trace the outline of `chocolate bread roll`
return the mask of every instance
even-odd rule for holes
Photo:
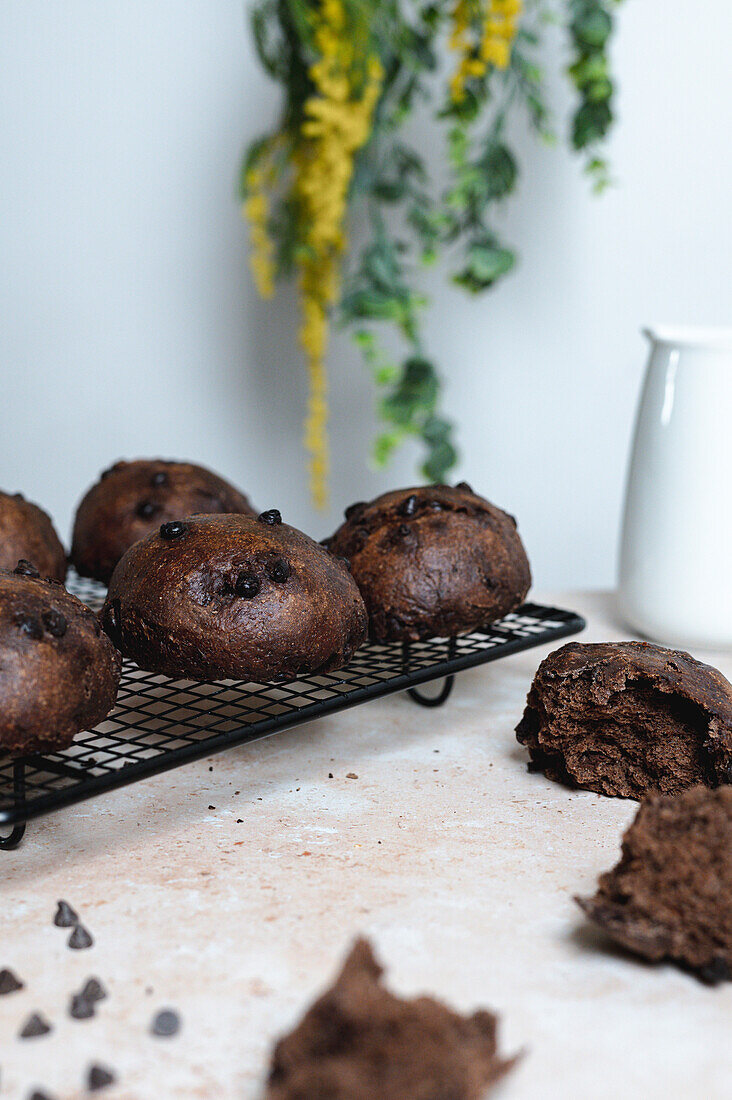
[[[37,505],[25,500],[21,493],[9,494],[0,491],[0,570],[12,570],[20,559],[30,561],[42,575],[64,582],[67,570],[66,554],[48,514]]]
[[[531,582],[529,562],[512,517],[473,492],[464,482],[457,486],[435,485],[389,492],[368,503],[355,504],[347,509],[345,523],[324,543],[332,553],[349,559],[353,576],[360,589],[368,611],[371,637],[379,643],[467,633],[498,620],[523,602]]]
[[[647,642],[591,644],[569,643],[542,661],[529,693],[525,713],[516,731],[518,740],[529,748],[532,769],[543,771],[549,778],[608,795],[639,799],[650,792],[676,793],[701,782],[712,787],[732,782],[732,686],[718,670],[699,662],[686,653],[665,649]]]
[[[115,703],[121,668],[121,657],[107,636],[102,632],[96,616],[57,581],[42,579],[30,562],[20,561],[14,572],[0,572],[0,753],[24,754],[66,748],[80,730],[91,728],[104,719]]]
[[[732,787],[710,790],[700,785],[673,796],[651,796],[640,805],[636,818],[624,836],[621,863],[600,878],[598,891],[593,898],[576,899],[588,917],[623,947],[655,963],[668,959],[695,973],[703,981],[710,984],[732,980]]]
[[[345,664],[366,636],[366,613],[361,596],[346,567],[300,531],[282,523],[279,512],[272,510],[254,518],[242,515],[203,515],[163,524],[158,531],[130,548],[113,574],[102,614],[103,625],[125,656],[131,657],[141,668],[179,678],[213,680],[225,678],[260,681],[333,670]]]
[[[79,574],[107,583],[121,557],[134,542],[159,529],[161,524],[195,513],[236,513],[256,515],[246,496],[219,476],[203,467],[184,462],[141,459],[129,462],[120,461],[102,474],[100,479],[84,496],[77,509],[73,529],[71,559]]]

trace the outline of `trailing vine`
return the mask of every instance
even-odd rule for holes
[[[430,481],[443,481],[457,460],[453,426],[440,412],[441,378],[422,337],[422,322],[429,303],[421,287],[422,271],[444,255],[454,283],[472,294],[483,293],[514,268],[517,256],[497,231],[495,214],[517,187],[519,167],[506,137],[507,120],[521,107],[541,140],[555,140],[537,57],[542,31],[549,20],[567,27],[571,60],[567,70],[578,97],[568,137],[572,148],[582,154],[594,187],[601,191],[610,178],[601,147],[612,123],[614,88],[608,58],[616,0],[453,0],[449,3],[390,0],[257,0],[252,10],[252,28],[260,61],[285,94],[278,130],[254,142],[243,161],[240,189],[243,211],[251,225],[253,276],[262,295],[270,297],[279,278],[297,277],[302,313],[300,338],[308,365],[310,392],[305,428],[313,498],[320,507],[326,503],[328,466],[326,357],[331,324],[350,330],[379,390],[378,413],[384,425],[374,444],[375,461],[382,465],[409,436],[418,438],[425,450],[421,473]],[[410,143],[405,125],[419,103],[431,105],[436,125],[444,134],[448,180],[444,185],[431,178],[421,152]],[[348,215],[358,207],[368,228],[354,248],[348,242]],[[451,55],[447,79],[439,75],[438,58],[446,43]]]

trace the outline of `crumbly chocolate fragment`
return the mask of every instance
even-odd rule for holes
[[[101,630],[93,613],[58,583],[24,572],[0,572],[0,753],[25,754],[66,748],[81,730],[92,728],[106,717],[115,702],[121,669],[121,656]]]
[[[189,463],[152,459],[142,459],[129,462],[120,461],[104,473],[85,495],[77,509],[72,538],[71,559],[80,574],[108,583],[117,564],[129,547],[152,532],[195,513],[232,513],[255,514],[246,496],[228,482],[206,468]]]
[[[16,975],[13,971],[8,968],[3,968],[0,972],[0,995],[6,995],[24,988],[24,984]]]
[[[33,1013],[27,1020],[20,1032],[19,1037],[23,1039],[39,1037],[49,1033],[52,1029],[50,1024],[38,1013]]]
[[[180,1030],[181,1022],[178,1013],[171,1009],[163,1009],[156,1013],[151,1024],[150,1030],[153,1035],[159,1037],[171,1037],[177,1034]]]
[[[90,948],[93,944],[93,938],[86,928],[80,922],[74,929],[69,938],[67,945],[69,948],[79,950]]]
[[[516,731],[518,740],[529,748],[532,769],[544,772],[549,778],[606,795],[639,799],[649,792],[675,793],[702,782],[712,787],[732,782],[732,687],[719,671],[697,661],[685,652],[669,650],[649,643],[633,642],[593,644],[570,643],[555,651],[541,663],[529,693],[525,713]]]
[[[366,636],[366,612],[359,591],[346,568],[306,535],[287,525],[262,523],[246,515],[203,515],[186,519],[186,536],[169,542],[154,534],[132,546],[115,572],[101,616],[102,623],[123,652],[143,668],[177,678],[212,680],[227,678],[260,681],[333,670],[345,664]],[[280,563],[289,563],[286,579]]]
[[[19,566],[23,571],[34,570],[27,575],[41,575],[61,581],[65,580],[67,569],[66,553],[48,514],[37,505],[25,500],[20,494],[10,494],[0,491],[0,570],[14,570]]]
[[[492,623],[523,603],[531,582],[530,567],[513,518],[467,488],[433,485],[389,492],[366,504],[355,505],[346,510],[346,521],[324,544],[335,556],[348,558],[352,575],[362,593],[369,614],[371,638],[379,642],[418,640],[433,636],[450,636],[469,632]]]
[[[75,927],[79,920],[78,915],[74,909],[64,900],[60,899],[57,903],[57,909],[54,918],[54,925],[62,928]]]
[[[88,1091],[98,1091],[103,1089],[116,1082],[115,1074],[107,1068],[98,1064],[93,1064],[90,1068],[87,1075],[87,1087]]]
[[[367,940],[357,940],[333,986],[313,1004],[294,1031],[274,1046],[265,1100],[422,1100],[478,1100],[513,1066],[515,1059],[502,1059],[497,1052],[497,1018],[485,1010],[463,1017],[432,998],[401,999],[388,991],[380,981],[382,971]]]
[[[79,1020],[92,1018],[95,1014],[95,1005],[93,1000],[85,998],[83,994],[74,994],[71,998],[69,1009],[69,1015],[73,1018]]]
[[[641,804],[635,819],[623,838],[621,861],[614,869],[601,876],[596,896],[577,900],[587,916],[619,944],[653,962],[672,960],[708,984],[732,980],[732,787],[711,790],[701,785],[675,795],[652,795]]]

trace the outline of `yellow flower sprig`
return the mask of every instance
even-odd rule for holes
[[[294,156],[295,176],[294,191],[299,207],[301,247],[297,255],[302,316],[299,338],[307,358],[309,381],[308,411],[305,423],[305,445],[310,457],[310,486],[316,507],[326,507],[329,468],[327,385],[325,362],[328,344],[328,315],[338,295],[339,258],[345,246],[345,219],[355,154],[370,137],[373,112],[379,96],[383,72],[377,56],[369,55],[364,71],[348,29],[343,0],[323,0],[313,15],[315,51],[319,57],[308,70],[315,89],[304,105],[300,144]]]
[[[450,81],[450,92],[453,102],[458,103],[464,99],[467,81],[471,78],[482,78],[490,65],[501,70],[507,68],[510,62],[512,44],[518,28],[518,22],[522,9],[522,0],[457,0],[452,15],[452,29],[449,41],[450,47],[461,56],[459,64]]]

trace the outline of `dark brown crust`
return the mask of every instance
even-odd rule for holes
[[[298,530],[281,523],[271,525],[244,515],[212,515],[186,519],[183,536],[170,540],[157,533],[134,545],[124,556],[112,578],[101,620],[123,652],[144,668],[174,677],[206,680],[226,678],[263,681],[338,668],[347,662],[366,635],[366,614],[363,602],[346,566]],[[257,590],[253,597],[236,593],[237,586],[250,577]],[[286,579],[277,579],[276,564],[286,572]]]
[[[513,518],[467,488],[437,485],[388,492],[369,503],[347,508],[345,523],[325,543],[333,554],[347,558],[369,612],[371,637],[378,642],[409,640],[466,633],[495,621],[522,604],[531,583],[530,566]]]
[[[115,702],[121,669],[121,657],[99,626],[96,616],[58,582],[7,572],[0,572],[0,751],[17,754],[66,748],[79,731],[92,728],[106,717]]]
[[[72,536],[71,560],[79,573],[107,583],[123,554],[135,542],[158,530],[161,524],[196,513],[229,513],[256,514],[246,496],[222,478],[205,468],[188,463],[155,459],[142,459],[129,462],[120,461],[103,473],[99,480],[84,496],[77,509]]]
[[[613,796],[639,798],[652,791],[673,794],[701,782],[713,787],[732,782],[732,686],[718,670],[699,662],[685,652],[669,650],[648,643],[632,642],[595,644],[569,643],[542,661],[529,693],[525,713],[516,731],[518,740],[529,748],[533,768],[558,781]]]
[[[64,582],[67,570],[66,553],[48,514],[37,505],[25,500],[21,493],[9,494],[0,491],[0,570],[13,570],[20,559],[30,561],[41,574]]]
[[[517,1059],[502,1059],[497,1050],[497,1019],[485,1009],[468,1016],[459,1015],[432,998],[424,996],[409,1000],[396,997],[381,984],[382,970],[366,940],[358,940],[354,946],[333,986],[314,1003],[292,1033],[275,1044],[265,1100],[434,1100],[478,1100],[511,1069]]]
[[[712,791],[700,785],[674,796],[651,796],[641,804],[636,818],[624,836],[621,863],[600,878],[596,896],[577,900],[588,917],[622,946],[652,961],[671,960],[689,969],[708,984],[732,979],[732,788],[727,787]]]

